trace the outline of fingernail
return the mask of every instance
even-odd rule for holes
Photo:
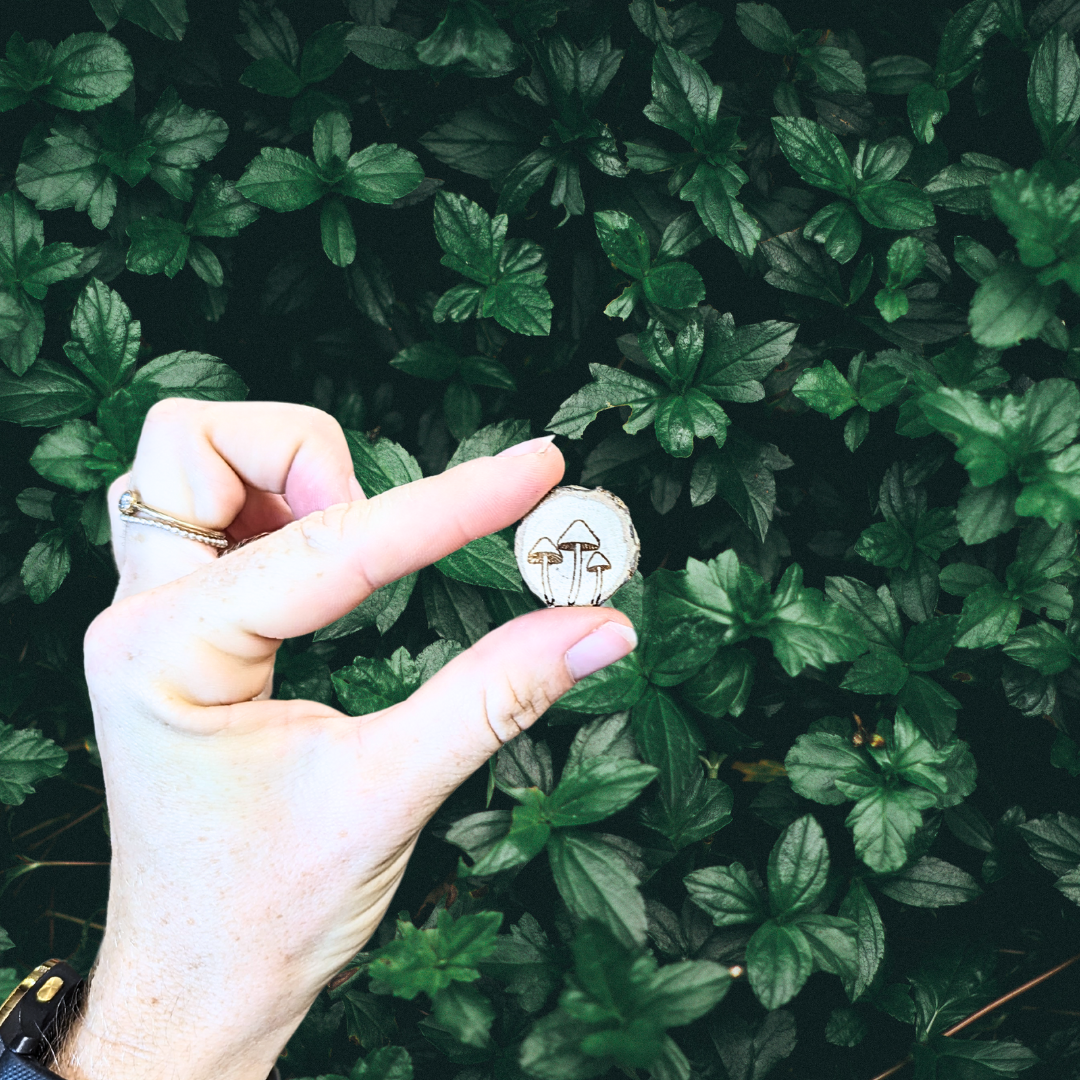
[[[540,454],[546,451],[556,436],[552,434],[523,442],[510,447],[496,455],[496,457],[509,457],[533,454]]]
[[[630,653],[637,645],[638,640],[634,629],[616,621],[608,621],[588,635],[566,652],[565,661],[570,674],[577,681],[618,660]]]

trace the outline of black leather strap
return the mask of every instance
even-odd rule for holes
[[[10,1048],[5,1048],[0,1057],[0,1080],[49,1080],[58,1080],[57,1075],[47,1069],[37,1061],[17,1055]]]

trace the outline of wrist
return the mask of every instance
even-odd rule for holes
[[[47,1068],[65,1080],[267,1080],[281,1051],[305,1014],[301,1013],[286,1026],[244,1011],[251,987],[240,970],[233,984],[215,988],[202,985],[197,972],[192,973],[188,985],[176,986],[178,971],[150,958],[123,959],[107,951],[104,943],[79,1012],[56,1045]]]

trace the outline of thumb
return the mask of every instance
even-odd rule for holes
[[[501,747],[532,725],[556,700],[582,678],[630,653],[637,645],[636,633],[625,615],[613,608],[547,608],[525,614],[494,630],[442,668],[404,702],[370,718],[365,728],[365,741],[386,742],[396,760],[409,760],[410,803],[429,815],[461,783]]]

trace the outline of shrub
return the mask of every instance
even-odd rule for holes
[[[0,69],[0,416],[5,436],[0,586],[8,630],[0,659],[0,790],[10,837],[0,914],[10,933],[9,988],[48,951],[90,969],[107,897],[108,828],[79,642],[115,587],[104,489],[130,466],[147,408],[162,397],[291,400],[330,411],[346,429],[359,480],[369,496],[546,431],[558,434],[569,482],[608,488],[628,502],[642,540],[641,571],[611,599],[639,629],[638,652],[580,683],[449,800],[422,836],[395,905],[398,912],[318,999],[280,1061],[285,1076],[573,1079],[607,1075],[758,1080],[766,1075],[868,1077],[911,1055],[918,1078],[1080,1075],[1076,968],[952,1032],[987,1004],[1080,951],[1080,633],[1075,522],[1080,518],[1080,140],[1076,6],[1058,0],[856,5],[598,0],[93,1],[4,7]],[[381,590],[336,623],[280,649],[274,691],[364,714],[400,699],[492,627],[538,606],[515,570],[508,529]]]

